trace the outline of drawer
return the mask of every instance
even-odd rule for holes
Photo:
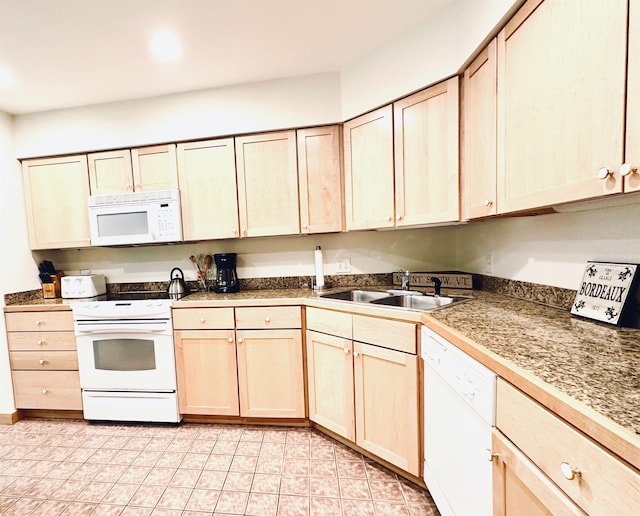
[[[74,331],[72,311],[67,311],[53,311],[31,312],[13,312],[5,314],[6,328],[7,331]]]
[[[353,315],[353,340],[376,345],[399,351],[415,354],[417,353],[416,338],[416,324],[399,321],[389,320],[363,316]]]
[[[306,308],[306,317],[307,329],[316,331],[349,339],[352,339],[352,315],[345,313],[311,307]]]
[[[14,370],[78,370],[78,363],[76,351],[10,351],[10,358],[11,368]]]
[[[222,308],[199,308],[177,309],[172,310],[173,323],[174,329],[234,329],[234,310],[230,307]]]
[[[298,306],[287,306],[283,307],[248,307],[236,308],[236,329],[266,329],[270,328],[281,329],[293,329],[301,328],[301,308]]]
[[[640,514],[640,474],[623,463],[593,441],[569,425],[505,381],[499,380],[497,388],[497,428],[505,435],[571,498],[579,506],[589,514]],[[566,478],[563,469],[571,476],[570,468],[580,471],[572,479]]]
[[[8,332],[7,335],[8,346],[10,351],[34,351],[38,350],[53,351],[63,350],[76,351],[76,339],[73,332]]]
[[[12,375],[16,408],[21,409],[81,410],[82,404],[79,376],[78,371],[13,371]]]

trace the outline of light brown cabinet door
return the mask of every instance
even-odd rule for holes
[[[640,4],[636,2],[630,2],[629,9],[628,59],[627,80],[627,107],[625,160],[633,170],[626,175],[624,188],[625,192],[640,191]]]
[[[235,338],[233,330],[187,330],[174,332],[179,406],[181,414],[232,415],[239,416],[238,389]]]
[[[356,444],[389,462],[416,476],[420,474],[418,387],[418,369],[417,356],[354,341],[354,363],[356,426]]]
[[[307,330],[306,336],[308,383],[309,419],[335,433],[355,442],[354,387],[353,382],[353,346],[351,340],[334,336]]]
[[[559,516],[566,515],[586,515],[519,450],[499,432],[494,430],[492,437],[493,469],[493,494],[494,516],[537,515]]]
[[[236,334],[238,365],[238,376],[240,400],[240,415],[246,417],[305,418],[305,401],[303,367],[303,356],[301,330],[238,330]]]
[[[65,157],[25,160],[22,164],[26,211],[30,245],[31,249],[49,249],[86,247],[90,245],[90,235],[87,198],[89,194],[89,180],[86,154]]]
[[[459,79],[455,77],[394,103],[395,200],[395,226],[406,226],[453,221],[459,221]]]
[[[497,145],[496,141],[497,117],[496,91],[497,87],[497,44],[494,38],[489,44],[464,72],[463,94],[464,118],[462,137],[463,141],[461,167],[462,219],[468,219],[496,215],[496,203]]]
[[[570,0],[554,1],[529,0],[498,35],[498,212],[503,213],[539,207],[621,192],[622,184],[618,171],[623,155],[624,136],[627,2],[623,0],[601,1],[578,2]],[[613,173],[600,180],[597,174],[603,167]]]
[[[341,147],[342,143],[340,126],[331,126],[302,129],[297,130],[297,144],[301,234],[336,232],[343,231],[343,191],[342,156]]]
[[[227,138],[208,141],[178,144],[177,149],[179,187],[180,189],[184,240],[202,240],[239,237],[239,231],[234,138]]]
[[[133,177],[131,155],[131,150],[122,150],[93,153],[87,155],[88,160],[90,189],[91,195],[104,195],[118,193],[127,193],[133,191]]]
[[[177,166],[176,159],[176,144],[154,146],[131,149],[132,164],[134,183],[134,191],[141,191],[160,190],[178,188]]]
[[[351,230],[393,227],[395,214],[394,199],[393,123],[393,106],[389,105],[343,123],[344,151],[345,199],[346,230]]]
[[[239,216],[242,237],[296,234],[300,232],[299,216],[298,185],[295,130],[292,130],[239,137],[235,138],[238,187]]]

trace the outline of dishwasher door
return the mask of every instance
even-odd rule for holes
[[[491,371],[430,330],[422,328],[422,357],[425,361],[424,386],[424,458],[424,480],[442,516],[491,516],[493,512],[492,493],[491,434],[495,421],[495,393],[496,375]]]

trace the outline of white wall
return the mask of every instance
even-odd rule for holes
[[[488,35],[518,0],[458,0],[401,37],[359,59],[341,71],[342,115],[344,120],[351,118],[455,74]]]
[[[486,274],[487,255],[492,255],[492,276],[574,289],[580,284],[588,260],[640,263],[640,233],[635,222],[640,219],[640,202],[637,197],[623,197],[620,201],[633,201],[632,204],[614,207],[601,206],[598,202],[586,205],[592,209],[586,211],[504,219],[495,219],[459,227],[456,232],[457,267],[465,271]]]
[[[0,268],[3,272],[0,276],[0,296],[12,292],[39,288],[38,273],[29,250],[19,162],[14,157],[12,130],[13,118],[0,110],[0,185],[0,239],[2,251],[0,255]],[[0,414],[8,414],[14,412],[14,405],[4,321],[4,316],[0,320]]]
[[[135,147],[149,144],[162,143],[296,127],[328,124],[342,121],[339,76],[336,72],[205,90],[165,96],[15,116],[15,153],[18,158],[47,156],[69,153]]]
[[[170,270],[174,267],[181,267],[187,280],[195,280],[195,269],[188,257],[192,255],[232,252],[238,253],[238,277],[245,278],[291,276],[312,276],[314,272],[314,252],[316,245],[322,245],[324,261],[324,271],[326,275],[338,274],[337,260],[350,257],[352,274],[393,272],[401,268],[417,271],[450,269],[455,263],[455,234],[453,228],[433,228],[428,230],[383,231],[358,232],[329,235],[276,237],[204,242],[203,243],[129,248],[97,248],[48,252],[36,256],[49,259],[68,274],[88,269],[95,273],[105,274],[110,282],[168,281]]]

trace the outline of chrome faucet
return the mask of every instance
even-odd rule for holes
[[[401,269],[402,270],[398,271],[402,273],[401,281],[402,281],[401,285],[401,289],[404,290],[408,290],[409,288],[410,275],[410,271]]]

